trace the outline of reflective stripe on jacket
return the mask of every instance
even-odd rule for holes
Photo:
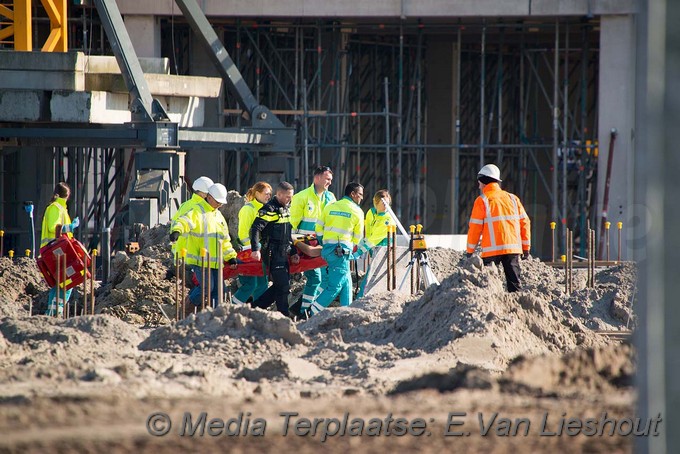
[[[482,257],[487,257],[508,254],[519,254],[530,249],[530,221],[522,204],[517,196],[501,189],[498,183],[492,183],[485,186],[482,194],[475,201],[470,219],[467,240],[467,253],[473,253],[481,237]]]
[[[298,233],[307,234],[311,234],[315,233],[315,224],[320,217],[325,207],[331,203],[337,202],[333,192],[325,191],[320,198],[316,192],[313,183],[311,186],[293,196],[291,203],[290,210],[291,224],[293,229]]]
[[[387,230],[389,225],[396,225],[396,223],[392,217],[388,212],[378,213],[376,209],[373,207],[366,212],[365,223],[365,230],[366,232],[365,239],[370,247],[381,246],[387,246]]]
[[[250,233],[250,229],[259,211],[263,205],[257,199],[253,199],[244,205],[240,210],[238,214],[238,239],[242,246],[242,250],[247,250],[251,249]]]
[[[290,222],[290,212],[288,207],[281,204],[275,196],[261,207],[251,227],[250,232],[251,250],[256,251],[261,250],[265,245],[271,250],[273,249],[279,250],[288,250],[292,253],[296,252],[290,246],[292,243],[292,228]]]
[[[41,235],[41,241],[40,246],[41,248],[56,238],[56,226],[59,225],[63,226],[71,223],[71,219],[67,211],[66,203],[66,199],[58,197],[55,201],[49,204],[46,208],[42,222]],[[74,236],[70,232],[66,234],[71,238]]]
[[[343,197],[342,199],[327,206],[324,210],[320,219],[316,225],[316,235],[324,244],[334,244],[338,243],[344,246],[351,251],[360,243],[363,237],[364,223],[364,216],[360,207],[352,200],[348,197]]]
[[[190,199],[181,204],[174,216],[172,217],[171,222],[176,221],[180,217],[184,215],[188,212],[199,202],[205,199],[197,194],[193,194]],[[171,249],[174,254],[186,247],[186,236],[180,236]]]
[[[220,211],[213,208],[203,199],[195,204],[193,208],[171,224],[171,231],[177,231],[186,237],[186,247],[187,251],[186,264],[201,265],[201,248],[205,248],[210,255],[209,267],[218,269],[218,244],[222,243],[223,262],[236,257],[236,253],[231,244],[227,223]]]

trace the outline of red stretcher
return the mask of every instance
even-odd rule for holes
[[[264,276],[262,261],[256,261],[251,258],[251,250],[238,252],[237,256],[238,264],[236,269],[231,269],[226,263],[223,272],[224,279],[232,278],[239,275],[246,276]],[[310,270],[327,266],[327,262],[321,257],[311,257],[299,252],[300,259],[298,264],[294,264],[289,261],[290,273],[295,274]]]
[[[74,238],[69,238],[65,233],[63,235],[47,244],[40,249],[40,254],[37,260],[37,265],[50,288],[57,285],[57,275],[58,257],[65,255],[66,259],[65,273],[62,269],[60,287],[66,290],[70,289],[80,284],[84,281],[86,274],[88,279],[92,276],[88,271],[91,264],[91,258],[82,243]]]

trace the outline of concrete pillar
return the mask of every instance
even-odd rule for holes
[[[635,259],[639,263],[640,291],[635,301],[640,319],[636,336],[638,363],[637,381],[638,401],[636,415],[646,420],[661,415],[660,436],[636,437],[635,451],[641,453],[661,453],[674,452],[680,444],[680,433],[677,429],[680,423],[680,356],[677,349],[680,344],[680,306],[676,300],[680,290],[677,268],[680,257],[680,238],[677,233],[680,217],[677,200],[680,183],[677,173],[680,166],[680,154],[677,150],[677,137],[680,120],[680,87],[677,83],[680,73],[680,31],[677,26],[680,15],[680,4],[674,1],[662,0],[653,2],[641,2],[639,41],[637,100],[638,126],[635,174],[636,198],[636,214],[641,219],[634,231]]]
[[[138,58],[161,58],[161,53],[160,23],[158,18],[152,15],[125,15],[124,22]]]
[[[633,237],[631,227],[635,220],[633,212],[633,176],[634,164],[633,160],[634,140],[635,100],[636,29],[633,15],[601,16],[600,48],[599,99],[598,135],[599,147],[597,193],[596,205],[597,211],[597,234],[599,239],[601,225],[602,211],[607,209],[608,219],[612,224],[612,236],[616,238],[616,222],[624,222],[621,258],[627,261],[633,258],[630,242]],[[609,155],[610,133],[614,127],[617,131],[614,149],[609,194],[609,199],[606,209],[603,204]],[[617,242],[612,240],[612,255],[616,258],[618,251]]]
[[[428,95],[426,136],[428,144],[446,144],[455,143],[455,124],[457,75],[456,64],[456,43],[447,38],[440,40],[434,38],[428,43],[426,54],[428,69],[425,84]],[[425,217],[426,221],[425,229],[428,233],[439,234],[459,233],[453,231],[452,216],[454,202],[453,197],[453,149],[434,148],[427,151],[427,167],[426,182],[427,200]]]
[[[216,182],[226,184],[225,152],[221,150],[207,149],[195,149],[187,152],[186,159],[186,177],[192,181],[201,176],[208,176]],[[206,53],[198,39],[191,39],[190,62],[189,60],[190,75],[199,76],[220,77],[219,73]],[[223,99],[225,87],[222,82],[222,93],[218,99],[205,99],[204,126],[212,128],[224,127],[224,122],[221,112],[224,107]],[[222,40],[222,33],[216,29],[218,37]]]

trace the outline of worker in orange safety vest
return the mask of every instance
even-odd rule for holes
[[[470,257],[475,250],[481,238],[481,256],[485,266],[493,263],[502,265],[504,270],[508,292],[514,292],[521,289],[519,258],[528,259],[530,249],[530,220],[521,202],[517,196],[501,189],[500,184],[500,170],[495,164],[487,164],[480,169],[477,179],[482,193],[475,201],[470,219],[467,240],[466,256]]]

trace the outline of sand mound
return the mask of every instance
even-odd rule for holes
[[[118,363],[122,355],[134,353],[137,345],[143,338],[143,334],[136,328],[115,318],[101,315],[62,319],[41,316],[14,318],[7,317],[0,320],[0,347],[5,352],[0,358],[0,381],[27,381],[32,379],[75,380],[81,379],[94,371],[95,366],[99,367],[103,364]]]
[[[43,293],[49,290],[45,281],[36,264],[35,260],[30,258],[22,257],[11,259],[7,257],[0,257],[0,316],[15,316],[27,313],[32,299],[36,298]]]
[[[495,378],[487,371],[476,367],[460,364],[446,373],[431,373],[398,383],[389,394],[398,394],[425,389],[434,389],[445,392],[462,388],[473,389],[497,389],[504,393],[527,395],[538,397],[576,397],[596,393],[613,392],[619,388],[632,388],[635,368],[634,348],[629,344],[623,343],[584,349],[580,349],[561,355],[543,355],[536,357],[520,357],[513,361],[502,376]]]
[[[169,352],[191,354],[198,352],[216,354],[226,353],[235,360],[242,356],[256,356],[280,351],[307,342],[305,338],[297,329],[291,320],[276,312],[258,310],[245,306],[225,306],[212,310],[208,310],[192,315],[177,323],[154,330],[146,340],[140,344],[140,349]]]

